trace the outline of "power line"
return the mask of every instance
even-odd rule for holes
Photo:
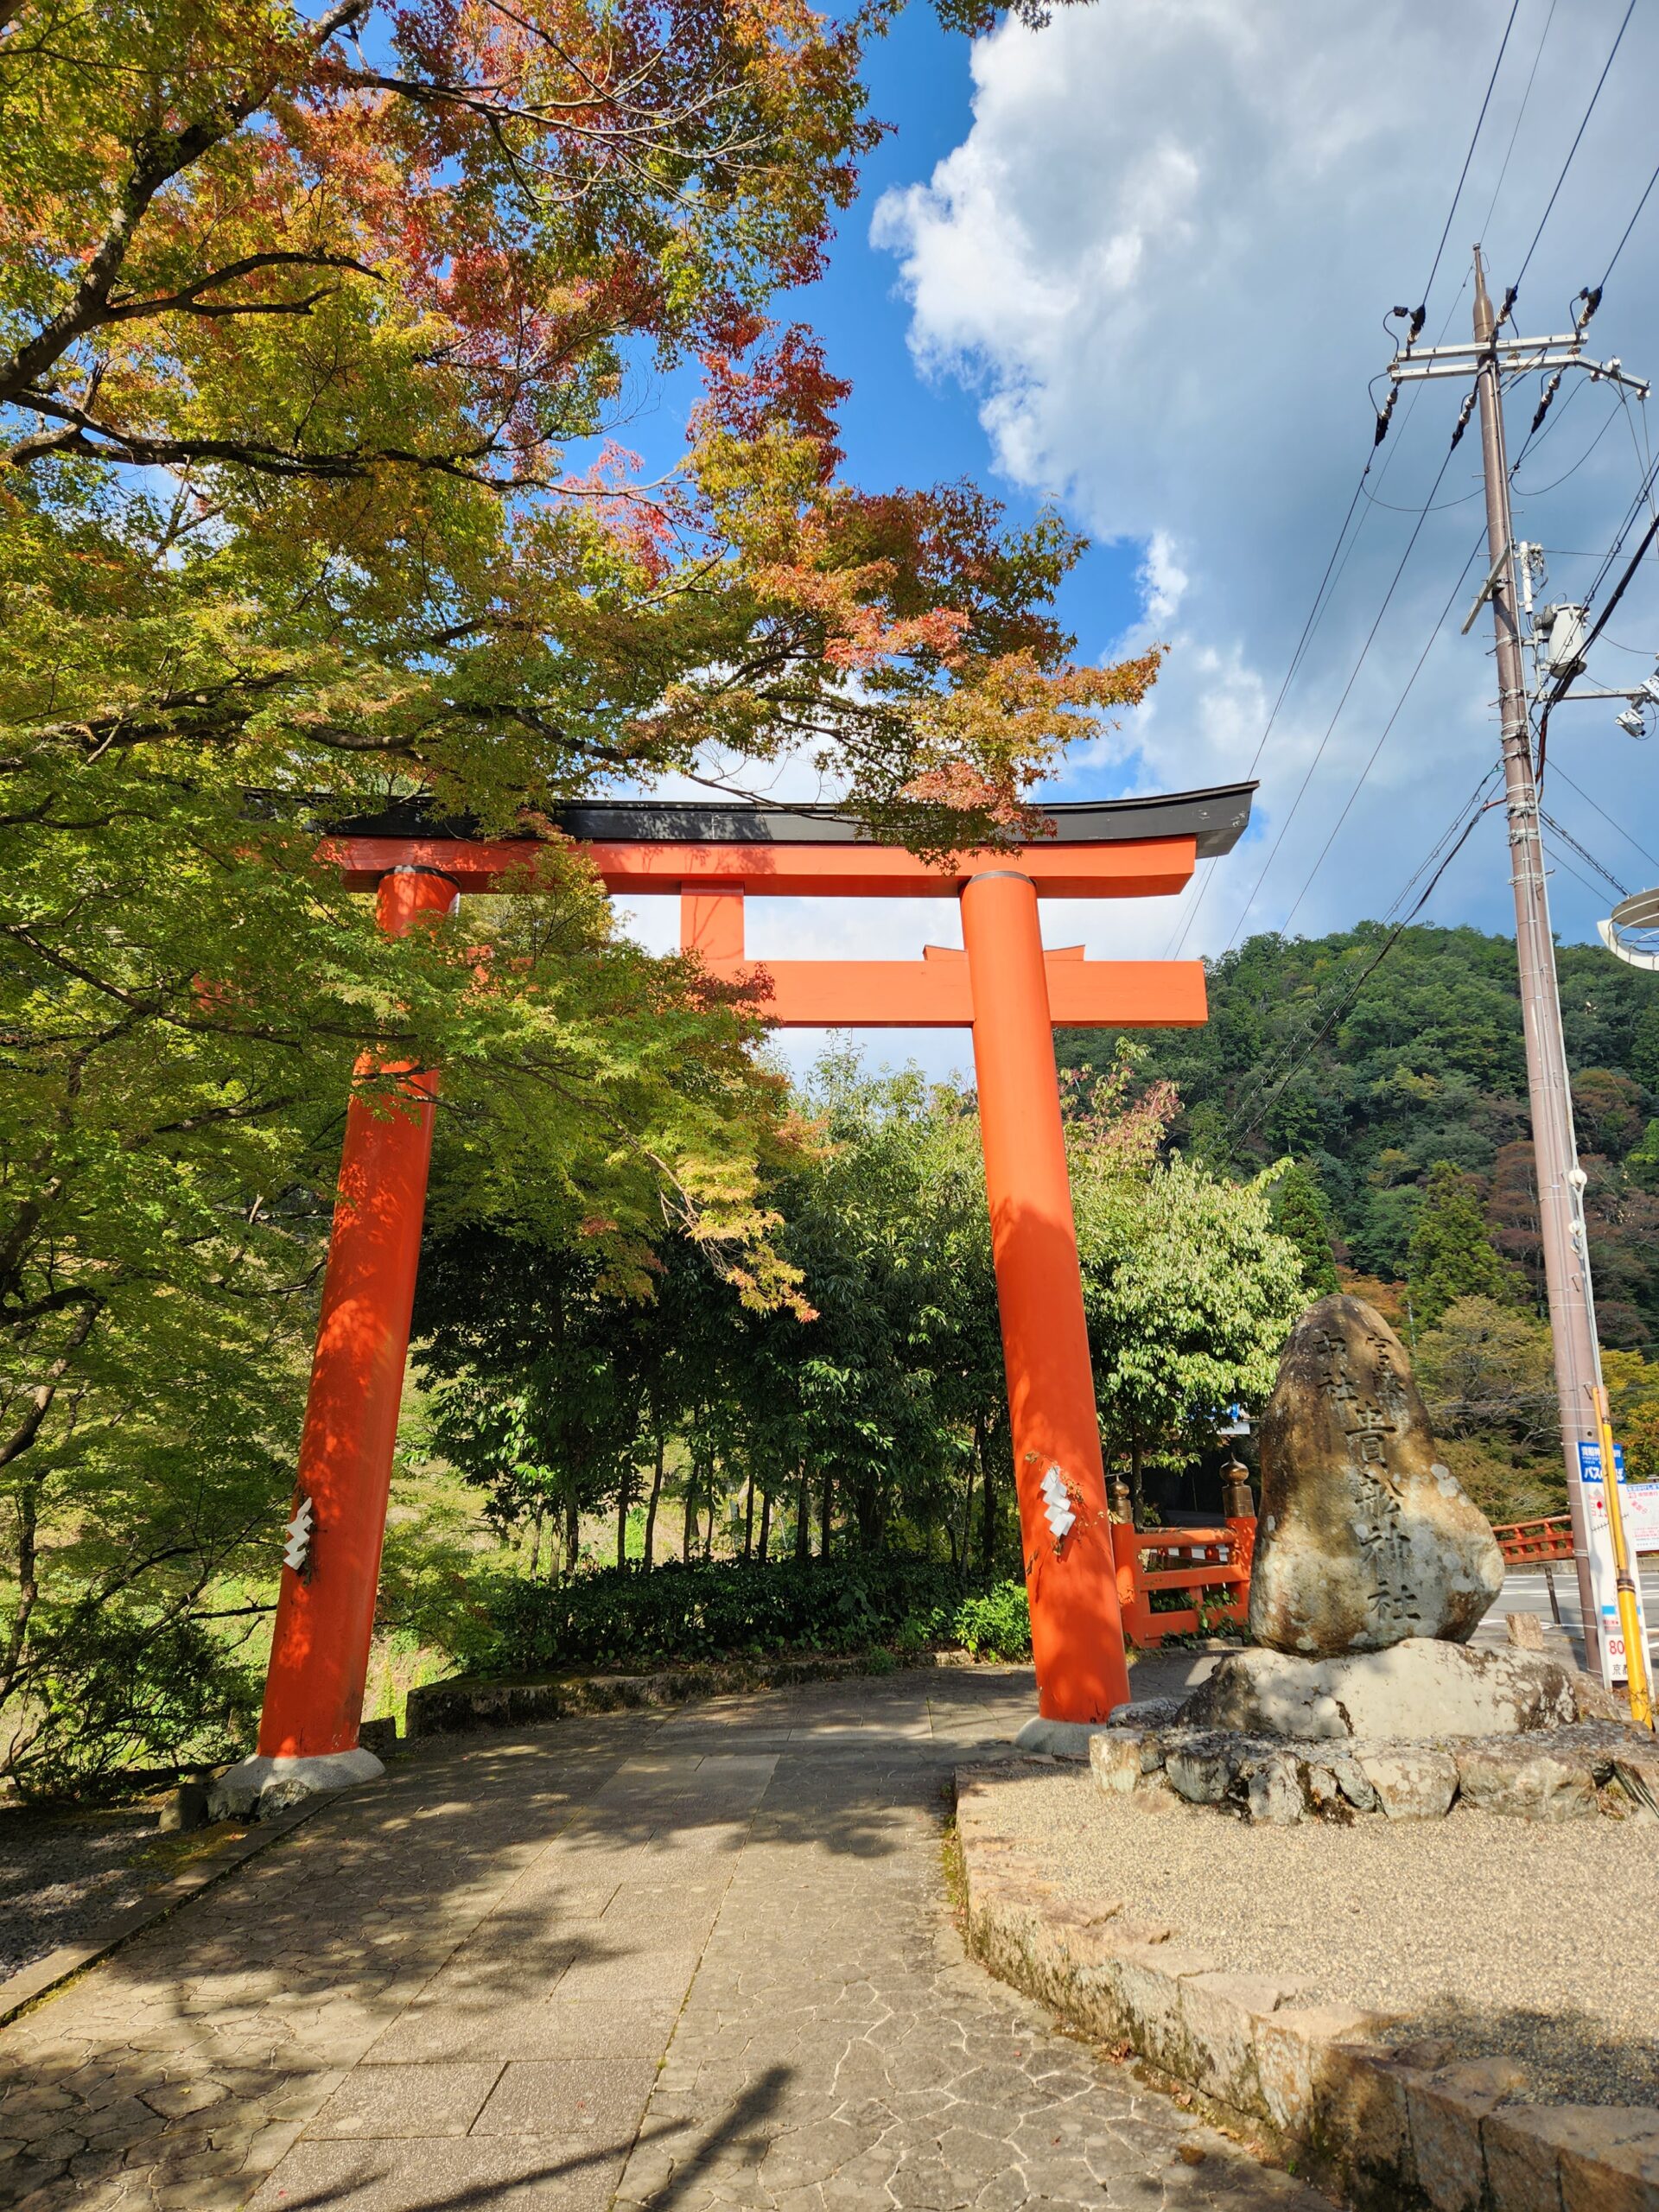
[[[1484,538],[1484,531],[1460,569],[1415,664],[1322,849],[1281,926],[1287,931],[1358,797],[1410,695],[1474,562]]]
[[[1379,918],[1386,927],[1407,900],[1425,873],[1433,867],[1446,844],[1455,836],[1470,806],[1478,806],[1500,771],[1496,765],[1485,772],[1469,799],[1460,806],[1446,829],[1427,852]],[[1313,1021],[1318,1020],[1319,1010],[1316,1006],[1308,1025],[1271,1052],[1263,1066],[1253,1071],[1256,1097],[1261,1096],[1283,1069],[1287,1053],[1294,1054],[1302,1043],[1311,1036]],[[1235,1116],[1250,1104],[1251,1094],[1247,1090],[1244,1099],[1234,1107]]]
[[[1659,861],[1635,839],[1626,828],[1608,814],[1557,764],[1555,772],[1558,780],[1564,783],[1587,805],[1630,843],[1634,849],[1656,869],[1659,869]]]
[[[1419,298],[1425,302],[1431,293],[1484,123],[1519,6],[1519,0],[1513,0],[1469,144],[1427,282]]]
[[[1580,645],[1576,659],[1580,666],[1636,575],[1649,547],[1659,535],[1659,509],[1654,509],[1653,517],[1612,592]],[[1643,498],[1649,496],[1656,476],[1659,474],[1659,462],[1655,462],[1632,504],[1612,547],[1604,560],[1586,594],[1586,603],[1592,602],[1634,523]],[[1538,725],[1535,776],[1540,785],[1543,777],[1550,713],[1566,694],[1572,679],[1571,670],[1559,676],[1544,701]]]
[[[1358,995],[1425,906],[1485,810],[1484,791],[1497,772],[1495,768],[1482,780],[1466,821],[1462,819],[1464,809],[1439,842],[1443,847],[1454,830],[1456,837],[1410,911],[1394,927],[1376,956],[1354,982],[1341,1002],[1334,1007],[1280,1078],[1271,1096],[1264,1097],[1249,1122],[1237,1131],[1237,1141],[1242,1142],[1255,1132],[1310,1054],[1357,1000]],[[1423,873],[1421,864],[1413,881]]]
[[[1656,512],[1615,588],[1583,643],[1581,650],[1585,653],[1594,642],[1630,584],[1649,548],[1659,532],[1659,512]],[[1659,472],[1659,463],[1649,472],[1630,514],[1592,584],[1587,596],[1592,601],[1611,569],[1636,518],[1635,509],[1649,492]]]
[[[1253,775],[1260,761],[1294,677],[1300,667],[1313,633],[1328,606],[1334,579],[1345,566],[1359,532],[1350,541],[1349,530],[1362,495],[1371,504],[1392,509],[1394,504],[1382,500],[1366,487],[1372,463],[1369,458],[1357,483],[1287,671],[1247,772]],[[1434,499],[1450,458],[1448,452],[1423,507],[1415,511],[1417,518],[1413,533],[1332,716],[1266,861],[1224,950],[1230,951],[1254,906],[1281,850],[1287,833],[1300,805],[1363,664],[1428,512],[1434,510]],[[1435,280],[1489,110],[1492,95],[1518,12],[1519,0],[1513,0],[1437,246],[1422,296],[1426,301]],[[1523,260],[1516,289],[1525,274],[1549,219],[1596,106],[1634,10],[1636,0],[1629,0],[1626,10]],[[1405,701],[1445,619],[1444,612],[1400,700],[1384,728],[1320,855],[1289,913],[1294,917],[1347,815]],[[1550,1],[1499,174],[1491,207],[1495,209],[1528,106],[1541,58],[1553,23],[1557,0]],[[1168,950],[1169,957],[1179,952],[1194,926],[1216,871],[1207,871]],[[1528,436],[1510,471],[1511,481],[1537,435],[1548,434],[1541,424]],[[1649,194],[1645,191],[1611,258],[1616,261]],[[1564,481],[1586,461],[1604,432],[1598,432],[1596,438],[1558,483]],[[1464,503],[1459,500],[1444,503],[1447,506]],[[1648,187],[1659,179],[1659,169]]]
[[[1557,0],[1550,0],[1549,5],[1524,90],[1491,199],[1481,227],[1483,237],[1489,231],[1529,102],[1535,80],[1556,10]]]
[[[1630,0],[1589,101],[1514,283],[1515,290],[1520,287],[1592,115],[1624,35],[1635,10],[1636,0]]]
[[[1342,566],[1346,566],[1346,556],[1344,552],[1344,544],[1348,540],[1348,531],[1370,473],[1376,449],[1374,443],[1371,454],[1368,456],[1354,489],[1337,537],[1326,562],[1307,615],[1305,620],[1290,662],[1251,760],[1246,776],[1253,776],[1260,761],[1293,681],[1301,664],[1313,635],[1328,604],[1329,592],[1332,587],[1334,572],[1339,575],[1338,556],[1342,556]],[[1518,10],[1519,0],[1512,0],[1512,5],[1501,38],[1497,54],[1495,59],[1457,184],[1449,206],[1427,281],[1420,297],[1425,304],[1432,289],[1450,232],[1451,227],[1488,111],[1492,94]],[[1205,875],[1177,931],[1172,933],[1172,940],[1166,951],[1166,957],[1174,957],[1182,950],[1202,908],[1215,873],[1213,866]],[[1526,99],[1529,97],[1533,80],[1554,10],[1555,0],[1551,0],[1550,10],[1533,62],[1522,105],[1522,114],[1525,111]],[[1520,118],[1517,115],[1516,130],[1512,132],[1509,148],[1505,154],[1503,168],[1507,169],[1510,156],[1513,149],[1516,134],[1519,130]],[[1382,474],[1385,474],[1398,447],[1397,442],[1385,460]],[[1414,407],[1420,393],[1414,391],[1408,410],[1406,422],[1409,421],[1411,409]],[[1455,300],[1446,319],[1448,327],[1451,315],[1457,309]],[[1424,511],[1420,511],[1417,527],[1421,529]],[[1461,297],[1463,286],[1459,285],[1458,298]],[[1434,488],[1438,488],[1440,478],[1437,476]],[[1375,494],[1365,494],[1374,500]],[[1369,651],[1370,641],[1369,638],[1365,651]],[[1431,503],[1434,493],[1431,491],[1430,499]],[[1413,541],[1414,544],[1416,532],[1414,531]],[[1354,679],[1351,677],[1349,690]],[[1352,551],[1351,543],[1347,550]],[[1357,667],[1354,673],[1356,677],[1358,672]],[[1384,612],[1388,602],[1384,600]],[[1256,886],[1259,891],[1261,879]],[[1444,337],[1444,327],[1440,334]],[[1252,903],[1255,894],[1252,893]],[[1227,949],[1230,949],[1230,938]]]
[[[1281,824],[1272,849],[1242,910],[1224,950],[1230,950],[1270,871],[1367,658],[1420,535],[1452,457],[1453,448],[1449,446],[1440,466],[1359,654],[1288,812]]]
[[[1564,474],[1546,486],[1529,488],[1515,486],[1517,495],[1523,499],[1536,499],[1552,491],[1568,480],[1585,464],[1616,418],[1610,413],[1580,455]],[[1511,482],[1525,455],[1526,449],[1524,446],[1510,472]],[[1576,384],[1567,402],[1563,403],[1563,412],[1579,390],[1585,388]]]
[[[1438,503],[1426,512],[1446,512],[1481,497],[1483,490],[1478,486],[1471,491]],[[1371,493],[1365,495],[1371,504],[1389,512],[1416,515],[1426,511],[1418,505],[1385,501]]]
[[[1652,458],[1644,414],[1641,439],[1637,437],[1636,421],[1626,391],[1621,385],[1617,391],[1623,414],[1630,434],[1637,468],[1647,468],[1647,499],[1650,512],[1654,510]]]
[[[1659,166],[1656,166],[1608,264],[1599,284],[1594,289],[1599,293],[1604,290],[1655,186],[1659,181]]]
[[[1628,887],[1618,879],[1554,817],[1541,807],[1540,818],[1554,835],[1567,845],[1592,867],[1621,897],[1629,896]]]
[[[1372,465],[1374,447],[1357,482],[1284,677],[1246,772],[1246,780],[1254,774],[1325,605],[1326,592]],[[1214,874],[1213,866],[1205,877],[1179,931],[1166,952],[1166,958],[1179,956],[1196,920]]]
[[[1572,877],[1598,901],[1605,903],[1606,893],[1564,857],[1559,850],[1546,848],[1552,872],[1560,871]]]

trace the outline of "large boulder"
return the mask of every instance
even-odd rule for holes
[[[1368,1740],[1505,1737],[1572,1726],[1579,1718],[1573,1677],[1565,1666],[1541,1654],[1470,1649],[1427,1638],[1404,1641],[1384,1651],[1312,1661],[1261,1648],[1227,1656],[1179,1707],[1179,1724],[1184,1727],[1319,1742],[1357,1738]]]
[[[1503,1562],[1490,1526],[1440,1459],[1404,1346],[1376,1310],[1358,1299],[1339,1294],[1319,1300],[1299,1319],[1288,1340],[1262,1430],[1262,1503],[1252,1577],[1249,1627],[1256,1643],[1312,1657],[1379,1650],[1411,1637],[1466,1641],[1496,1597],[1503,1580]]]

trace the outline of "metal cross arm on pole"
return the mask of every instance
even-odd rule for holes
[[[1584,357],[1582,339],[1568,336],[1457,344],[1401,353],[1389,364],[1388,375],[1395,384],[1452,378],[1466,378],[1490,364],[1502,375],[1576,367],[1582,369],[1595,381],[1607,381],[1624,386],[1644,399],[1650,391],[1650,382],[1627,374],[1617,357],[1604,362]]]

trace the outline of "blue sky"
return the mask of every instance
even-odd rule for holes
[[[843,413],[849,474],[871,489],[969,476],[988,485],[1006,501],[1012,518],[1027,520],[1044,505],[1044,493],[1012,480],[995,467],[971,378],[921,373],[909,349],[912,315],[893,253],[871,243],[871,226],[883,198],[929,175],[967,136],[972,123],[971,47],[961,35],[943,30],[930,7],[912,0],[888,37],[873,48],[869,72],[872,113],[894,127],[866,165],[862,192],[841,226],[828,275],[798,298],[799,314],[823,333],[836,373],[850,378],[854,392]],[[1100,658],[1141,613],[1135,580],[1142,553],[1135,544],[1096,542],[1064,586],[1059,608],[1085,659]],[[1076,772],[1063,780],[1067,791],[1080,780]]]
[[[845,415],[849,474],[871,485],[972,475],[1025,515],[1048,495],[1097,542],[1068,585],[1064,611],[1087,659],[1155,635],[1173,649],[1151,708],[1071,765],[1065,795],[1193,786],[1244,775],[1260,747],[1257,825],[1202,899],[1065,911],[1057,938],[1128,956],[1220,950],[1258,928],[1319,932],[1386,912],[1497,755],[1489,632],[1458,630],[1479,576],[1478,443],[1471,435],[1441,471],[1460,388],[1436,384],[1399,408],[1326,607],[1277,715],[1271,713],[1370,441],[1369,383],[1388,361],[1385,309],[1427,296],[1430,334],[1468,334],[1470,240],[1484,236],[1497,289],[1526,269],[1516,317],[1526,333],[1563,328],[1573,293],[1599,279],[1656,161],[1650,86],[1659,79],[1659,13],[1637,8],[1598,94],[1625,0],[1520,0],[1433,282],[1427,276],[1510,9],[1510,0],[1376,0],[1362,11],[1303,0],[1105,0],[1060,11],[1041,33],[1008,23],[970,46],[913,4],[871,60],[873,108],[897,127],[872,158],[823,281],[786,310],[812,319],[855,391]],[[1618,734],[1607,709],[1583,705],[1555,719],[1552,906],[1560,935],[1587,938],[1615,896],[1597,862],[1630,887],[1658,881],[1659,805],[1650,749]],[[1579,392],[1517,475],[1517,532],[1549,546],[1549,595],[1583,589],[1641,483],[1649,432],[1604,385]],[[957,937],[953,913],[908,907],[754,912],[753,950],[899,955]],[[1659,374],[1659,189],[1624,246],[1594,328],[1595,350]],[[1424,918],[1511,926],[1501,815],[1488,816],[1437,889]],[[1638,682],[1659,646],[1659,563],[1649,563],[1593,672],[1600,682]],[[877,1056],[959,1065],[966,1039],[878,1039]],[[1524,436],[1534,394],[1511,399],[1511,451]],[[1589,109],[1554,206],[1545,207]]]

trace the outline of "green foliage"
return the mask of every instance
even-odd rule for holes
[[[1476,1192],[1470,1179],[1447,1160],[1432,1167],[1412,1231],[1408,1256],[1408,1282],[1418,1328],[1432,1328],[1454,1301],[1471,1297],[1502,1302],[1513,1298],[1514,1281],[1491,1243]]]
[[[1031,1625],[1027,1590],[1023,1582],[1003,1581],[978,1595],[965,1599],[957,1608],[951,1622],[952,1637],[976,1656],[1010,1662],[1030,1656]]]
[[[123,1770],[213,1764],[237,1757],[251,1744],[263,1679],[188,1612],[159,1613],[125,1605],[81,1607],[35,1634],[29,1700],[9,1753],[9,1770],[26,1796],[94,1796],[104,1786],[118,1785]]]
[[[680,1661],[797,1652],[849,1653],[889,1643],[912,1649],[976,1640],[971,1648],[1014,1657],[1029,1650],[1029,1622],[1019,1620],[1025,1592],[1007,1586],[966,1600],[956,1570],[939,1561],[900,1555],[849,1556],[825,1561],[668,1563],[647,1575],[636,1567],[601,1569],[558,1585],[520,1583],[502,1591],[495,1603],[493,1638],[483,1663],[496,1675],[524,1675],[580,1669],[636,1670]]]
[[[1310,1300],[1336,1293],[1340,1287],[1332,1245],[1328,1210],[1317,1172],[1293,1160],[1281,1172],[1274,1189],[1273,1221],[1275,1231],[1292,1243],[1300,1258],[1304,1286]]]
[[[1608,1390],[1614,1433],[1624,1447],[1628,1480],[1648,1482],[1659,1481],[1659,1362],[1649,1361],[1635,1351],[1614,1350],[1603,1352],[1604,1379]]]
[[[734,768],[803,746],[870,820],[930,849],[1002,835],[1070,733],[1145,693],[1157,659],[1078,669],[1052,605],[1081,543],[1052,515],[1018,529],[971,486],[866,495],[841,475],[834,413],[845,395],[809,333],[769,321],[776,296],[808,280],[880,129],[867,112],[861,65],[890,7],[829,17],[798,3],[540,0],[506,13],[428,3],[313,13],[273,0],[74,9],[21,0],[0,8],[0,1018],[8,1075],[0,1103],[0,1745],[62,1707],[52,1657],[70,1619],[213,1620],[224,1578],[270,1593],[289,1485],[346,1096],[407,1112],[409,1086],[376,1071],[442,1069],[435,1210],[442,1226],[482,1219],[583,1257],[597,1295],[640,1291],[669,1217],[753,1305],[790,1295],[755,1190],[791,1152],[782,1082],[752,1052],[760,1025],[690,961],[652,959],[618,933],[598,880],[550,831],[549,812],[581,794],[689,768],[714,744]],[[520,832],[539,887],[387,941],[318,848],[325,827],[391,806]],[[614,442],[649,375],[695,365],[701,389],[678,463],[652,482]],[[523,1399],[519,1435],[460,1407],[454,1442],[511,1471],[546,1465],[549,1392]]]
[[[1481,1294],[1464,1294],[1448,1304],[1434,1325],[1419,1331],[1413,1368],[1437,1435],[1501,1437],[1523,1447],[1548,1450],[1559,1446],[1558,1413],[1549,1330],[1530,1313]]]
[[[1659,1117],[1648,1120],[1639,1142],[1627,1155],[1624,1164],[1628,1176],[1643,1192],[1650,1193],[1659,1192]]]
[[[1128,1457],[1138,1518],[1141,1470],[1146,1464],[1180,1464],[1213,1445],[1219,1413],[1234,1402],[1259,1406],[1271,1391],[1287,1328],[1307,1300],[1297,1248],[1274,1230],[1269,1175],[1236,1184],[1176,1154],[1139,1177],[1088,1172],[1086,1154],[1080,1176],[1074,1150],[1075,1193],[1084,1296],[1103,1440],[1109,1452]]]
[[[1171,1136],[1183,1149],[1236,1173],[1267,1166],[1287,1152],[1319,1174],[1339,1255],[1360,1274],[1397,1281],[1406,1276],[1410,1236],[1427,1173],[1442,1159],[1474,1176],[1493,1248],[1523,1274],[1535,1306],[1543,1306],[1543,1274],[1527,1112],[1523,1042],[1512,938],[1422,925],[1405,930],[1371,974],[1387,933],[1380,924],[1364,923],[1315,940],[1254,937],[1210,969],[1208,1022],[1203,1029],[1146,1033],[1145,1077],[1173,1081],[1181,1101]],[[1558,947],[1564,1027],[1589,1180],[1586,1206],[1604,1342],[1642,1347],[1659,1338],[1659,1173],[1630,1151],[1659,1081],[1659,1013],[1650,980],[1592,944]],[[1107,1068],[1118,1042],[1111,1033],[1067,1032],[1057,1040],[1063,1065]]]

